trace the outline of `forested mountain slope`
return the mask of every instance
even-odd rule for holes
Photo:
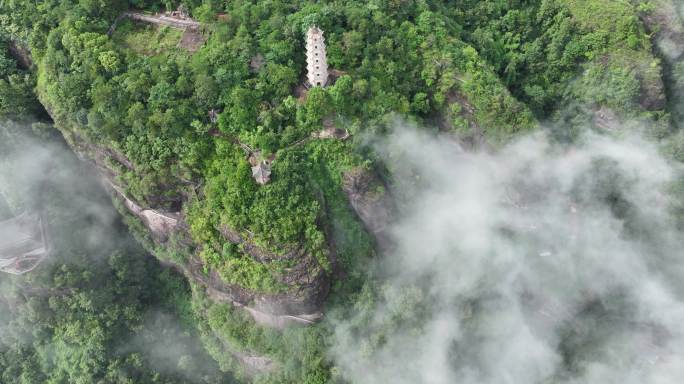
[[[649,135],[668,144],[671,153],[682,161],[681,115],[682,54],[676,50],[684,41],[681,19],[662,9],[678,9],[676,2],[611,0],[447,1],[136,1],[0,1],[0,118],[32,124],[37,132],[49,131],[44,122],[50,119],[78,155],[93,163],[136,238],[155,256],[185,274],[192,288],[193,313],[206,348],[223,370],[243,370],[243,376],[278,382],[328,382],[334,374],[324,353],[325,325],[279,331],[289,325],[314,323],[322,318],[326,307],[348,305],[367,293],[370,260],[384,244],[383,225],[392,220],[392,183],[392,164],[382,164],[367,145],[374,135],[381,136],[399,119],[438,131],[469,148],[496,149],[521,135],[548,126],[559,141],[572,141],[583,127],[618,133],[623,125],[647,125]],[[305,32],[314,24],[326,33],[327,59],[336,79],[329,86],[305,89]],[[120,17],[125,12],[161,12],[182,6],[201,26],[192,49],[183,44],[187,31],[147,24]],[[267,161],[272,165],[271,181],[262,186],[252,178],[251,162]],[[333,127],[351,134],[347,140],[321,138],[320,131]],[[291,348],[307,352],[295,357],[287,352]]]

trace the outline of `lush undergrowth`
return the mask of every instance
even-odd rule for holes
[[[156,28],[123,20],[111,37],[106,33],[119,14],[130,7],[154,11],[180,3],[147,0],[106,2],[51,0],[36,4],[29,2],[0,2],[0,51],[9,53],[9,41],[31,50],[33,69],[20,69],[8,55],[0,56],[0,117],[26,121],[43,113],[33,97],[34,87],[58,127],[70,142],[89,143],[91,152],[108,149],[107,165],[116,176],[114,181],[142,206],[184,213],[199,256],[228,283],[260,293],[280,294],[296,292],[299,286],[282,282],[296,261],[278,260],[264,263],[250,256],[241,246],[228,243],[222,231],[232,230],[271,254],[280,255],[301,248],[312,261],[306,266],[309,275],[341,276],[329,301],[338,308],[368,301],[368,290],[360,291],[367,279],[367,260],[373,253],[373,241],[356,217],[342,191],[343,173],[359,167],[374,167],[364,145],[371,135],[383,135],[388,117],[397,116],[445,131],[469,142],[486,142],[494,147],[539,126],[538,121],[558,121],[561,136],[571,136],[575,126],[593,124],[597,111],[610,111],[618,121],[633,119],[649,122],[660,137],[669,131],[661,62],[639,17],[650,8],[642,2],[583,0],[404,2],[329,1],[181,1],[202,24],[207,43],[194,55],[177,46],[182,32],[171,28]],[[199,327],[204,345],[223,370],[238,369],[240,353],[266,355],[276,363],[276,373],[258,379],[267,382],[325,383],[334,380],[334,370],[325,358],[326,326],[278,332],[255,326],[243,311],[210,302],[196,286],[191,298],[187,288],[169,275],[156,276],[155,268],[126,255],[109,258],[127,270],[153,268],[133,281],[110,265],[101,270],[120,285],[132,285],[126,296],[98,298],[101,311],[156,286],[160,295],[142,295],[129,323],[120,325],[122,334],[140,331],[146,304],[161,300],[188,324]],[[338,71],[336,82],[300,97],[305,71],[303,33],[314,23],[325,31],[329,65]],[[105,369],[128,372],[121,364],[148,378],[146,362],[110,355],[117,335],[109,334],[98,345],[103,356],[88,366],[71,366],[71,374],[95,368],[91,377],[106,377]],[[125,219],[140,241],[165,259],[183,265],[195,249],[171,246],[158,248],[135,217]],[[272,181],[262,187],[252,179],[246,147],[259,159],[274,157]],[[353,134],[348,141],[307,139],[322,128],[324,120]],[[27,348],[12,351],[29,355],[19,372],[41,372],[34,380],[46,380],[36,360],[44,349]],[[681,133],[668,147],[674,156],[680,156]],[[34,124],[34,131],[46,133],[44,125]],[[212,110],[220,113],[214,123],[209,115]],[[73,333],[70,319],[63,326]],[[22,321],[44,321],[40,316]]]
[[[112,39],[117,46],[129,49],[138,54],[151,56],[167,52],[178,48],[182,33],[180,30],[168,27],[158,27],[147,24],[136,23],[130,20],[125,20],[118,23],[116,29],[112,35]]]
[[[568,1],[546,0],[529,1],[524,4],[500,2],[494,6],[491,2],[465,1],[456,2],[460,4],[449,11],[464,27],[463,38],[475,46],[492,66],[516,97],[524,101],[540,116],[545,117],[559,106],[570,101],[609,106],[623,113],[635,116],[644,109],[656,111],[663,108],[663,104],[638,106],[641,91],[662,87],[660,62],[653,54],[649,36],[640,22],[635,7],[627,1],[610,1],[606,2],[587,0]],[[653,97],[663,96],[656,93]]]

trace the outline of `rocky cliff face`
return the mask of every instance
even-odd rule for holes
[[[285,293],[271,294],[249,290],[239,286],[228,284],[222,279],[217,271],[205,264],[199,256],[198,246],[192,241],[182,208],[177,211],[170,211],[155,207],[148,207],[125,193],[126,186],[117,181],[118,171],[110,164],[118,164],[130,170],[134,169],[132,163],[122,154],[113,149],[97,145],[79,136],[71,130],[61,130],[67,141],[74,151],[84,160],[91,162],[101,175],[105,186],[113,197],[121,203],[122,213],[136,220],[146,232],[142,236],[150,239],[146,247],[159,258],[183,272],[187,278],[205,289],[208,296],[216,302],[227,303],[243,309],[252,316],[256,323],[271,327],[282,328],[292,325],[310,325],[323,317],[321,310],[330,288],[330,277],[320,268],[316,266],[315,258],[301,249],[291,249],[281,254],[276,254],[257,245],[253,240],[230,228],[218,228],[226,242],[239,245],[244,252],[260,263],[287,260],[291,263],[280,280],[289,288]],[[185,262],[171,261],[164,259],[163,254],[181,252]],[[183,194],[179,193],[178,207],[183,207],[186,202]],[[183,245],[182,249],[177,249],[179,244]]]
[[[30,52],[20,44],[14,41],[9,41],[9,51],[12,56],[17,62],[20,68],[27,69],[31,68],[33,64]]]
[[[644,23],[653,36],[658,53],[665,63],[664,68],[665,87],[667,91],[668,101],[671,105],[669,109],[672,113],[674,122],[680,126],[684,125],[684,79],[684,6],[673,0],[658,0],[653,3],[653,9],[642,13],[641,17]]]
[[[389,245],[389,240],[387,229],[391,219],[393,211],[392,200],[385,186],[377,176],[372,171],[360,168],[357,168],[345,174],[343,180],[343,189],[352,207],[367,229],[375,238],[380,249],[386,249]]]
[[[652,10],[642,13],[641,17],[644,23],[648,28],[650,32],[655,34],[654,38],[658,49],[665,58],[670,61],[681,59],[684,54],[684,27],[680,14],[681,10],[679,5],[674,0],[659,0],[654,2],[654,7]]]
[[[194,252],[186,256],[187,262],[175,264],[190,280],[204,287],[209,297],[217,302],[228,303],[246,310],[259,324],[281,328],[291,324],[309,324],[322,317],[320,310],[329,290],[330,282],[327,276],[322,272],[311,276],[309,270],[314,258],[300,250],[294,250],[281,257],[264,250],[248,239],[243,238],[236,232],[226,229],[222,231],[227,242],[241,245],[246,252],[256,260],[265,263],[286,258],[295,261],[293,265],[281,279],[290,287],[297,287],[281,294],[266,294],[225,283],[217,271],[204,263],[198,255],[197,248],[190,238],[189,231],[182,212],[170,213],[142,208],[117,189],[113,188],[116,197],[122,201],[124,207],[143,224],[151,236],[157,249],[174,252],[175,244],[168,239],[179,239]]]

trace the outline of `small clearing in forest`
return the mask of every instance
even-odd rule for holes
[[[130,20],[122,20],[117,27],[111,38],[119,45],[142,55],[151,56],[158,55],[168,51],[176,49],[181,39],[183,31],[172,27],[141,23]]]

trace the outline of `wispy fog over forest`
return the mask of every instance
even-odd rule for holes
[[[0,384],[213,384],[226,383],[283,384],[680,384],[684,375],[684,2],[679,0],[345,0],[111,0],[0,1]]]

